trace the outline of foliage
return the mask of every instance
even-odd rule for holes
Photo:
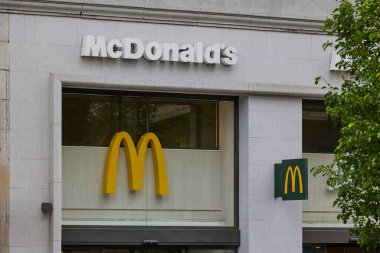
[[[334,152],[334,159],[333,164],[326,166],[320,166],[313,169],[313,173],[327,176],[329,185],[334,186],[340,185],[337,198],[334,203],[341,211],[337,218],[344,222],[353,221],[355,227],[350,231],[358,237],[359,244],[368,248],[380,247],[380,98],[380,0],[340,0],[340,5],[324,23],[324,30],[330,35],[336,36],[335,42],[327,42],[322,46],[326,49],[333,46],[342,60],[336,65],[345,70],[342,86],[335,86],[326,82],[327,93],[325,97],[327,112],[330,116],[340,121],[342,135]],[[322,77],[317,77],[316,84],[320,83]],[[334,169],[337,165],[339,170]]]

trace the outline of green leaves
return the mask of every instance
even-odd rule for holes
[[[334,43],[329,41],[323,44],[323,48],[334,47],[341,59],[351,59],[347,61],[342,61],[336,64],[346,70],[347,74],[343,79],[343,83],[339,87],[328,84],[321,87],[328,89],[324,99],[327,107],[327,112],[331,117],[340,120],[342,136],[337,147],[334,152],[334,162],[330,165],[313,168],[313,173],[326,176],[329,185],[341,185],[338,192],[338,196],[334,203],[341,211],[337,218],[345,223],[351,220],[354,222],[354,227],[351,231],[358,239],[359,244],[368,248],[380,247],[380,99],[380,5],[378,0],[357,0],[353,1],[341,0],[341,4],[324,23],[324,31],[329,34],[337,36]],[[337,173],[333,168],[333,164],[340,168],[341,173]],[[319,84],[323,78],[318,76],[314,83]]]
[[[372,42],[373,41],[376,39],[380,39],[380,33],[373,32],[369,34],[369,38]]]

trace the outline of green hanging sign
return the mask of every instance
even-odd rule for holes
[[[288,160],[282,160],[282,164],[274,164],[274,193],[275,197],[282,197],[282,200],[304,200],[308,199],[308,163],[307,159],[292,159]]]

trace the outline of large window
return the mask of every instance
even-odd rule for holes
[[[334,158],[333,152],[337,145],[339,136],[339,124],[330,118],[326,112],[324,101],[320,100],[303,100],[302,127],[302,132],[303,158],[308,158],[308,168],[311,169],[318,166],[331,164]],[[336,218],[339,211],[337,208],[333,207],[333,203],[336,198],[336,191],[326,187],[326,178],[319,175],[315,177],[309,176],[309,195],[308,200],[302,201],[303,209],[303,224],[316,224],[317,228],[321,224],[327,224],[336,223],[338,228],[340,225]],[[339,252],[332,249],[327,249],[319,245],[314,246],[305,246],[303,253],[314,253]]]
[[[339,128],[338,123],[334,121],[327,115],[325,106],[323,101],[311,100],[303,100],[302,128],[302,139],[303,153],[333,153],[338,141],[339,137]]]
[[[235,158],[235,121],[235,98],[225,97],[172,94],[142,93],[136,92],[64,89],[62,98],[63,144],[62,152],[63,218],[63,225],[171,226],[198,226],[231,227],[235,226]],[[108,147],[113,136],[120,131],[127,131],[136,145],[143,134],[150,132],[156,134],[163,148],[168,179],[169,195],[156,195],[155,186],[154,157],[149,149],[145,159],[142,190],[128,190],[129,181],[128,162],[125,152],[118,152],[116,194],[103,194],[103,181]],[[124,149],[123,144],[119,149]]]
[[[126,94],[122,95],[110,94],[81,94],[68,92],[63,94],[63,145],[68,146],[108,146],[113,135],[119,131],[127,131],[137,143],[141,135],[147,132],[154,132],[159,138],[164,148],[218,149],[218,143],[217,127],[218,117],[218,101],[193,99],[146,96],[133,96]]]

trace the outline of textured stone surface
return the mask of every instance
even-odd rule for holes
[[[245,15],[249,14],[270,16],[275,17],[281,17],[307,19],[324,19],[336,5],[332,0],[282,0],[240,0],[236,1],[224,0],[205,0],[201,1],[197,0],[186,1],[176,0],[145,0],[143,1],[131,0],[63,0],[62,3],[67,4],[74,3],[72,4],[84,3],[84,7],[96,4],[102,7],[101,8],[121,6],[130,7],[137,7],[166,9],[170,10],[175,9],[187,11],[214,12]],[[38,5],[22,1],[21,8],[26,9],[33,7],[33,9],[38,9]],[[12,5],[14,8],[18,8],[19,6]],[[39,9],[43,9],[41,5]]]
[[[9,70],[9,44],[6,42],[0,42],[0,70]]]
[[[199,87],[213,89],[218,85],[220,89],[247,90],[250,83],[272,84],[288,86],[306,86],[313,87],[314,77],[321,74],[334,81],[339,79],[337,75],[329,73],[329,52],[317,51],[322,36],[297,34],[206,28],[181,27],[177,26],[135,23],[107,22],[61,18],[27,16],[25,22],[32,33],[28,32],[23,39],[15,35],[15,41],[23,41],[27,43],[11,43],[12,56],[10,62],[12,70],[25,72],[44,73],[56,73],[72,75],[101,76],[106,79],[119,80],[132,80],[135,75],[143,75],[147,80],[145,85],[171,86],[172,81],[180,78],[182,82],[174,81],[174,85],[178,86],[185,82],[191,81]],[[155,40],[163,42],[193,43],[199,41],[209,44],[216,42],[222,42],[237,47],[239,57],[237,65],[228,67],[223,65],[209,66],[202,64],[191,64],[148,62],[143,59],[135,61],[117,60],[93,58],[83,58],[79,57],[82,38],[86,34],[104,34],[107,38],[138,37],[144,41]],[[15,30],[20,26],[21,18],[12,16],[10,20],[15,21]],[[211,76],[216,85],[209,81]],[[53,31],[65,31],[61,34]]]
[[[8,38],[9,32],[9,14],[0,14],[0,252],[5,253],[9,252],[9,209],[9,166],[9,49]]]
[[[289,17],[293,17],[311,19],[325,19],[328,15],[328,5],[327,1],[323,0],[281,0],[281,12],[282,16]]]
[[[302,206],[300,201],[290,201],[286,202],[274,198],[273,187],[273,164],[279,162],[283,159],[299,158],[302,154],[301,147],[302,104],[301,99],[297,98],[263,97],[252,96],[242,99],[240,106],[240,117],[249,119],[240,121],[240,148],[241,152],[240,157],[240,184],[239,189],[245,193],[240,195],[240,209],[247,210],[239,213],[244,225],[240,227],[242,231],[242,245],[248,248],[248,252],[289,252],[298,253],[302,252]]]
[[[9,15],[7,14],[0,14],[0,42],[8,42],[9,36],[8,37],[9,25]]]
[[[12,188],[10,192],[10,199],[12,200],[10,203],[10,218],[42,218],[46,216],[41,212],[41,203],[48,202],[49,189],[29,188]]]
[[[15,213],[10,223],[12,252],[43,252],[49,247],[55,253],[59,252],[61,225],[61,170],[61,86],[130,90],[139,90],[240,95],[239,127],[240,205],[241,252],[301,252],[301,205],[296,202],[285,202],[273,199],[273,164],[285,158],[299,158],[301,154],[301,95],[321,97],[322,92],[314,86],[314,76],[322,75],[332,82],[338,82],[338,76],[329,72],[329,52],[318,51],[318,44],[326,38],[318,35],[284,33],[218,28],[150,24],[34,16],[10,15],[10,47],[0,44],[0,53],[6,57],[10,51],[10,134],[11,145],[10,152],[11,173],[10,180],[12,209]],[[155,40],[161,42],[192,43],[200,41],[206,44],[221,42],[237,47],[239,60],[235,66],[149,62],[143,59],[132,61],[80,57],[82,39],[85,34],[104,35],[108,38],[137,37],[144,41]],[[218,11],[230,9],[239,13],[239,9],[251,5],[261,6],[263,13],[267,7],[282,12],[277,2],[242,2],[240,6],[232,6],[232,2],[224,1],[219,7],[211,6],[209,2],[204,2],[199,8]],[[46,199],[53,203],[55,212],[50,219],[39,213],[37,204]],[[173,2],[160,1],[155,4],[174,6]],[[254,93],[264,93],[271,96],[249,96]],[[24,193],[36,202],[25,200]],[[288,94],[299,98],[277,96]],[[35,235],[28,237],[32,227]],[[24,211],[28,208],[32,210],[30,214]],[[0,110],[0,116],[7,115]],[[20,228],[25,223],[25,229]]]
[[[47,253],[49,252],[49,248],[47,247],[11,247],[9,252],[12,253]],[[58,252],[60,251],[56,251],[54,252]]]
[[[49,219],[46,215],[46,217],[34,218],[10,218],[10,235],[9,244],[10,248],[13,247],[47,247],[48,245],[49,233],[48,229]]]
[[[8,71],[2,70],[0,70],[0,100],[8,99],[7,98],[7,79]]]

